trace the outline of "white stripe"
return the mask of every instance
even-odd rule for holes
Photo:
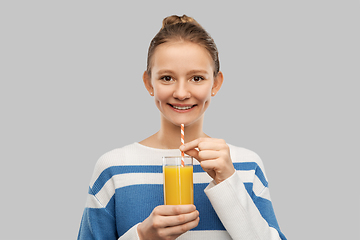
[[[255,173],[255,170],[238,170],[237,172],[239,175],[241,179],[244,183],[249,182],[249,183],[253,182]]]
[[[88,194],[87,200],[86,202],[86,206],[84,207],[89,208],[102,208],[105,206],[102,206],[98,200],[94,195],[90,194]]]
[[[138,166],[149,165],[157,166],[162,164],[162,160],[161,160],[163,156],[180,156],[180,150],[166,149],[154,149],[141,145],[137,143],[136,144],[132,144],[119,149],[115,149],[106,153],[100,157],[96,164],[92,178],[90,182],[90,186],[92,186],[103,171],[110,167],[115,166],[127,166],[134,165]],[[151,151],[151,154],[147,153]]]
[[[269,226],[270,231],[271,235],[271,238],[269,239],[277,239],[281,240],[279,234],[279,232],[274,228]]]
[[[238,172],[241,179],[244,183],[253,183],[253,190],[255,195],[259,197],[261,193],[261,197],[266,199],[270,200],[270,197],[268,189],[267,191],[263,190],[268,188],[266,187],[265,187],[259,178],[255,174],[255,170],[249,170],[247,171],[236,171]]]
[[[181,236],[177,238],[175,238],[179,240],[192,239],[199,239],[216,240],[220,240],[218,239],[225,240],[232,240],[232,239],[227,231],[213,230],[215,231],[189,231],[181,235]]]
[[[261,197],[271,201],[269,191],[269,189],[263,185],[263,184],[257,176],[256,175],[254,181],[253,186],[253,190],[256,196],[260,196],[261,194]]]
[[[194,184],[197,183],[199,184],[204,183],[208,183],[212,181],[212,178],[205,172],[199,172],[198,174],[198,172],[193,174],[193,180]]]
[[[96,195],[96,196],[99,200],[101,202],[106,206],[107,204],[115,193],[115,189],[116,189],[132,185],[151,184],[163,184],[163,175],[160,173],[129,173],[125,174],[119,174],[114,176],[109,180],[106,183],[103,187]]]

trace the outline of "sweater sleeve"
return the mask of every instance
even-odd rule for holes
[[[116,228],[115,218],[100,202],[95,196],[92,192],[91,188],[89,188],[89,192],[85,209],[82,218],[78,236],[78,240],[100,240],[104,239],[109,240],[114,240],[118,239]]]
[[[135,225],[131,228],[123,235],[118,239],[120,240],[140,240],[139,235],[138,237],[137,226],[140,224],[137,224]]]
[[[138,224],[129,229],[126,233],[119,237],[117,233],[115,218],[100,202],[92,193],[91,189],[89,189],[89,193],[87,201],[86,207],[83,214],[79,232],[78,236],[78,240],[134,240],[139,240],[137,229]]]
[[[273,209],[271,201],[262,196],[269,196],[269,194],[267,186],[262,190],[259,196],[255,196],[251,198],[247,191],[241,178],[239,172],[236,172],[226,180],[216,185],[214,181],[209,184],[205,191],[219,218],[228,232],[234,240],[240,239],[273,240],[286,239],[279,230]]]

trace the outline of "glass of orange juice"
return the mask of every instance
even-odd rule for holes
[[[164,195],[164,204],[167,205],[193,204],[194,201],[193,196],[193,158],[189,156],[182,157],[184,158],[184,167],[181,162],[182,158],[181,156],[169,156],[167,157],[163,157],[163,163]]]

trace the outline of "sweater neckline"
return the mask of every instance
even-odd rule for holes
[[[139,143],[140,142],[135,142],[134,144],[142,148],[143,148],[151,150],[164,152],[167,151],[177,151],[181,152],[180,151],[179,149],[163,149],[150,147]]]

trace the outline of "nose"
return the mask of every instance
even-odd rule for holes
[[[186,83],[187,82],[181,82],[178,84],[176,84],[173,94],[173,97],[179,100],[185,100],[191,97],[191,94]]]

